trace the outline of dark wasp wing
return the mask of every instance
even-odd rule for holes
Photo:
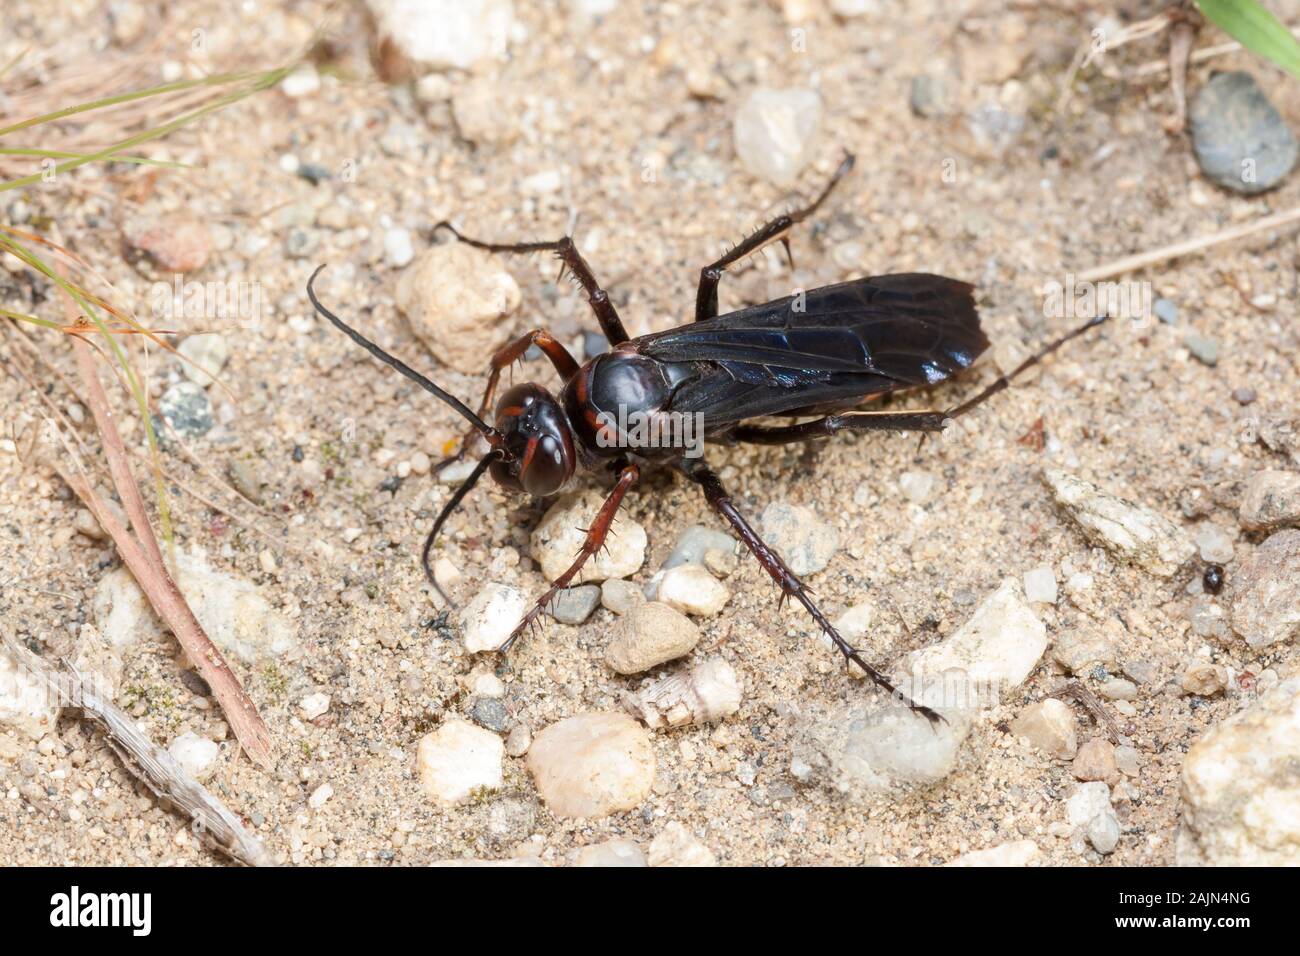
[[[849,407],[857,400],[903,388],[936,384],[970,366],[989,344],[979,322],[970,284],[932,274],[910,273],[865,278],[826,287],[636,339],[637,351],[664,362],[696,363],[696,373],[687,377],[673,394],[671,409],[685,413],[703,412],[710,429],[751,417],[785,414],[821,406]]]

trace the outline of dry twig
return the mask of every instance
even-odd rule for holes
[[[2,638],[7,650],[25,671],[41,679],[56,702],[63,706],[79,707],[87,718],[93,720],[103,728],[111,745],[128,769],[160,799],[165,799],[193,821],[195,830],[207,843],[238,861],[255,866],[272,865],[272,861],[260,842],[225,805],[196,780],[166,751],[152,743],[125,711],[115,705],[93,679],[86,679],[71,665],[65,662],[62,669],[56,668],[22,646],[10,636]]]

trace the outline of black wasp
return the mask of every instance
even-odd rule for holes
[[[442,222],[461,242],[496,253],[554,252],[584,292],[612,349],[580,365],[549,332],[537,328],[500,349],[491,360],[487,386],[477,412],[355,331],[317,300],[310,279],[306,290],[315,309],[366,350],[451,406],[473,425],[457,458],[481,435],[489,449],[441,512],[424,544],[422,560],[427,574],[431,547],[446,519],[487,471],[504,488],[538,497],[556,494],[581,470],[607,469],[617,478],[573,563],[534,604],[500,650],[505,651],[601,547],[624,497],[648,464],[669,464],[701,489],[711,508],[725,520],[786,596],[799,601],[844,656],[889,693],[895,687],[839,634],[780,556],[760,538],[703,457],[688,455],[677,441],[644,442],[639,436],[682,436],[685,421],[701,421],[708,439],[721,443],[787,444],[824,438],[846,430],[935,432],[1006,387],[1012,378],[1102,320],[1094,319],[1044,348],[972,398],[949,410],[861,410],[863,404],[894,391],[938,384],[969,367],[988,345],[968,283],[932,274],[911,273],[859,278],[718,316],[718,284],[727,267],[776,240],[787,246],[790,228],[811,216],[854,165],[848,154],[812,204],[774,219],[701,271],[692,324],[630,339],[615,307],[568,236],[552,242],[506,244],[475,241]],[[547,356],[564,383],[558,396],[535,382],[509,387],[495,406],[495,426],[485,422],[502,371],[534,345]],[[771,415],[812,419],[780,426],[752,424],[750,420]],[[934,721],[936,712],[908,700],[908,705]]]

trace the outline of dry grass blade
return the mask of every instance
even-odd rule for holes
[[[1300,222],[1300,206],[1210,235],[1199,237],[1122,258],[1078,274],[1075,281],[1098,281],[1144,268],[1261,232]]]
[[[273,762],[271,737],[254,704],[218,650],[205,633],[168,571],[153,564],[141,545],[107,508],[84,478],[55,461],[56,469],[114,542],[120,555],[163,622],[173,633],[219,702],[234,734],[253,760],[264,769],[270,769]]]
[[[103,728],[111,745],[130,771],[148,786],[155,795],[168,801],[193,821],[195,830],[206,842],[240,862],[255,866],[274,865],[262,844],[227,807],[188,773],[170,754],[153,743],[125,711],[115,705],[99,688],[96,681],[86,679],[72,667],[56,668],[21,646],[12,637],[4,636],[4,645],[24,671],[40,678],[60,705],[79,707],[85,715]]]

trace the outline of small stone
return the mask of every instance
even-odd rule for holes
[[[763,537],[781,556],[795,575],[800,577],[813,574],[825,568],[840,547],[840,537],[835,527],[820,520],[816,513],[806,507],[775,502],[764,508],[760,520]]]
[[[92,513],[88,509],[79,508],[74,516],[73,527],[79,533],[93,540],[105,540],[108,536]]]
[[[952,709],[964,710],[988,705],[1021,684],[1038,663],[1047,647],[1046,627],[1024,600],[1019,581],[1008,577],[997,590],[982,602],[970,619],[944,641],[912,652],[895,672],[898,683],[908,683],[914,699],[942,712]]]
[[[649,795],[655,772],[655,760],[648,733],[628,715],[614,713],[584,713],[560,721],[547,727],[538,734],[528,751],[527,764],[542,799],[556,817],[593,819],[636,808]]]
[[[210,778],[215,770],[216,761],[219,754],[219,745],[213,741],[199,736],[191,732],[187,731],[173,739],[167,748],[170,755],[193,779],[203,782]]]
[[[1073,675],[1084,675],[1098,666],[1109,667],[1115,664],[1115,655],[1114,646],[1104,638],[1098,635],[1086,632],[1068,631],[1057,636],[1052,652],[1053,659]]]
[[[681,823],[672,820],[651,842],[648,854],[649,865],[653,867],[671,866],[678,867],[710,867],[718,865],[713,853]]]
[[[601,588],[595,585],[582,585],[577,587],[567,588],[558,593],[549,608],[551,615],[560,623],[571,625],[579,625],[587,620],[601,601]]]
[[[492,697],[485,696],[473,700],[468,711],[470,717],[478,724],[486,729],[499,733],[504,733],[509,726],[510,720],[508,709],[502,700]]]
[[[1223,529],[1211,522],[1205,522],[1197,528],[1194,541],[1198,548],[1201,558],[1205,561],[1213,563],[1225,564],[1231,561],[1234,555],[1234,549],[1233,538]]]
[[[501,698],[505,696],[506,686],[487,666],[480,664],[462,679],[462,683],[471,695],[492,698]]]
[[[1102,682],[1098,690],[1099,695],[1109,700],[1128,701],[1137,699],[1138,691],[1136,684],[1129,680],[1122,678],[1111,678]]]
[[[1229,680],[1229,671],[1221,665],[1209,663],[1199,663],[1191,666],[1179,677],[1180,687],[1185,694],[1206,697],[1211,697],[1226,690]]]
[[[528,727],[522,724],[516,724],[507,735],[505,742],[505,751],[509,756],[517,758],[527,753],[532,741],[531,733]]]
[[[177,351],[186,361],[182,363],[182,372],[188,380],[201,386],[208,386],[219,376],[229,358],[230,348],[225,336],[219,333],[203,333],[187,336],[177,347]]]
[[[834,625],[837,631],[847,640],[851,643],[855,642],[865,637],[874,619],[874,606],[869,603],[861,603],[846,610],[835,620]]]
[[[946,867],[1020,867],[1029,865],[1039,855],[1039,848],[1034,841],[1026,839],[1002,844],[991,848],[969,852],[945,864]]]
[[[872,805],[880,794],[926,787],[943,779],[955,768],[960,748],[971,729],[971,723],[961,711],[953,711],[948,720],[936,724],[893,701],[867,706],[859,704],[838,704],[824,710],[815,708],[796,726],[791,765],[809,768],[796,779],[820,784],[856,805]]]
[[[1038,603],[1055,604],[1058,596],[1056,577],[1053,568],[1049,565],[1044,565],[1024,573],[1024,588],[1027,602]]]
[[[1077,751],[1076,718],[1071,708],[1060,700],[1049,698],[1026,707],[1010,725],[1013,734],[1028,741],[1035,749],[1059,759],[1072,759]]]
[[[648,866],[645,856],[634,841],[627,839],[614,839],[602,843],[586,846],[579,850],[574,863],[578,867],[643,867]]]
[[[1113,812],[1110,801],[1110,788],[1105,782],[1085,782],[1078,785],[1066,804],[1066,812],[1067,820],[1071,827],[1085,826],[1098,815]]]
[[[528,596],[519,589],[506,584],[490,583],[462,611],[463,645],[467,652],[474,653],[496,651],[503,645],[525,614],[529,603]]]
[[[334,789],[331,783],[326,782],[314,790],[310,795],[308,799],[308,804],[311,809],[316,810],[320,809],[334,795]]]
[[[469,374],[479,374],[484,371],[486,359],[500,344],[502,320],[517,309],[522,298],[515,280],[495,256],[458,242],[445,242],[425,250],[399,277],[395,297],[398,307],[409,320],[414,333],[432,353],[455,370]]]
[[[183,274],[197,271],[205,265],[211,253],[211,241],[208,230],[201,220],[183,215],[157,219],[137,218],[129,220],[124,229],[124,238],[135,251],[146,255],[161,275]]]
[[[1300,631],[1300,530],[1288,529],[1274,533],[1240,564],[1232,577],[1231,626],[1251,647],[1258,648],[1293,639]]]
[[[257,467],[252,460],[242,459],[234,459],[229,463],[228,472],[232,485],[243,497],[255,503],[261,503],[261,481]]]
[[[159,401],[158,407],[160,412],[182,439],[197,439],[207,433],[214,425],[212,407],[207,394],[202,387],[186,380],[173,385],[165,391]]]
[[[648,602],[631,606],[615,623],[614,636],[607,649],[605,659],[608,665],[621,675],[639,673],[689,653],[698,644],[701,635],[697,626],[677,610],[658,602]]]
[[[1042,476],[1058,502],[1080,527],[1090,540],[1123,558],[1163,577],[1171,577],[1187,561],[1195,555],[1195,547],[1180,528],[1152,510],[1107,493],[1095,485],[1057,469],[1046,469]]]
[[[602,606],[617,614],[624,614],[634,606],[645,603],[646,599],[643,589],[631,582],[617,578],[610,578],[602,583],[600,589]]]
[[[315,230],[293,225],[289,230],[284,240],[284,250],[287,257],[298,259],[307,258],[314,254],[319,244],[319,236]]]
[[[415,256],[410,231],[404,228],[395,227],[386,230],[384,237],[384,246],[385,258],[388,264],[396,268],[402,268],[411,262]]]
[[[331,701],[329,695],[319,691],[302,699],[299,704],[299,709],[304,719],[312,721],[324,715],[329,709]]]
[[[1238,387],[1233,390],[1232,395],[1233,399],[1240,405],[1245,406],[1252,404],[1258,397],[1256,390],[1249,387]]]
[[[1300,866],[1300,785],[1295,768],[1300,765],[1300,678],[1291,677],[1261,695],[1252,705],[1218,724],[1192,745],[1183,761],[1181,784],[1183,824],[1174,850],[1177,865],[1254,866]]]
[[[537,561],[543,575],[552,581],[568,569],[585,540],[586,533],[604,502],[604,496],[594,489],[561,495],[546,513],[531,535],[532,558]],[[644,563],[647,544],[645,528],[629,517],[620,514],[614,520],[604,549],[586,562],[573,583],[601,582],[610,578],[623,578],[635,573]]]
[[[665,571],[684,564],[703,564],[706,553],[711,549],[717,549],[735,554],[736,541],[729,535],[717,529],[696,525],[687,529],[678,540],[672,551],[661,567]]]
[[[943,75],[936,73],[925,73],[913,77],[910,84],[909,103],[912,111],[918,116],[926,118],[944,117],[951,114],[955,111],[950,80]]]
[[[502,108],[499,84],[491,77],[482,77],[458,84],[451,98],[451,111],[458,133],[470,143],[494,146],[507,146],[517,138],[520,132],[518,116]]]
[[[444,556],[438,558],[433,565],[434,581],[445,591],[449,591],[455,588],[462,580],[462,576],[456,565]]]
[[[1112,784],[1118,780],[1118,770],[1116,762],[1114,745],[1103,738],[1092,738],[1080,746],[1072,764],[1072,772],[1075,778],[1082,781],[1103,781]]]
[[[646,684],[637,692],[623,694],[623,705],[652,729],[681,726],[688,724],[708,724],[717,722],[737,712],[743,699],[743,685],[733,667],[721,658],[710,658],[696,664],[688,670],[680,670]]]
[[[381,74],[390,81],[438,69],[450,68],[468,70],[481,60],[505,55],[514,20],[512,0],[367,0],[380,39],[379,64]]]
[[[706,617],[717,615],[730,598],[730,593],[707,569],[695,564],[682,564],[665,572],[658,586],[657,600],[683,613]]]
[[[1088,823],[1086,832],[1088,840],[1098,852],[1105,855],[1114,852],[1122,832],[1116,815],[1112,812],[1099,814]]]
[[[898,483],[900,490],[909,501],[920,506],[930,500],[936,489],[937,483],[934,475],[928,472],[918,471],[906,471],[899,476]]]
[[[499,790],[503,781],[502,768],[504,749],[500,736],[460,719],[451,718],[435,731],[424,736],[418,746],[416,766],[425,793],[441,806],[449,807],[466,801],[479,792]]]
[[[1178,306],[1172,301],[1165,298],[1156,298],[1153,304],[1153,311],[1157,318],[1163,323],[1171,325],[1176,324],[1178,316]]]
[[[815,154],[821,122],[821,99],[815,91],[799,88],[782,90],[759,88],[752,91],[736,113],[733,126],[734,148],[740,161],[750,173],[779,187],[788,187],[795,183],[800,172]]]
[[[1294,135],[1249,73],[1235,71],[1215,73],[1191,101],[1188,116],[1193,146],[1198,163],[1207,177],[1224,188],[1246,194],[1263,192],[1281,183],[1297,162],[1297,143]]]
[[[1217,342],[1190,330],[1184,337],[1183,344],[1194,357],[1203,364],[1212,367],[1217,365],[1219,350]]]
[[[1116,748],[1115,753],[1117,767],[1122,774],[1131,777],[1137,777],[1140,771],[1140,755],[1136,748],[1129,745],[1124,745]]]
[[[1242,527],[1249,531],[1273,530],[1288,525],[1300,524],[1300,472],[1294,472],[1270,469],[1257,472],[1247,481],[1242,497],[1239,512],[1239,520]]]
[[[1192,633],[1197,637],[1210,638],[1221,644],[1226,645],[1232,643],[1232,632],[1225,612],[1222,606],[1209,598],[1201,597],[1195,601],[1189,610],[1188,615]]]

